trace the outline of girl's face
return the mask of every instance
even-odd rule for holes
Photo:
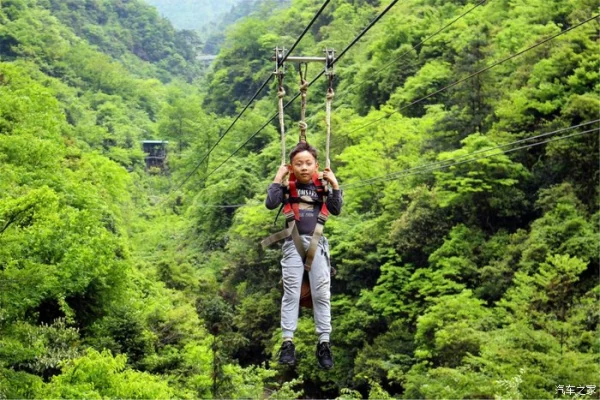
[[[303,184],[306,184],[312,181],[312,175],[318,171],[318,163],[311,153],[307,151],[302,151],[294,156],[291,163],[288,168],[289,168],[290,173],[294,173],[295,176],[298,181]]]

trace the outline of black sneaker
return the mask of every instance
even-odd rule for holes
[[[326,369],[331,369],[334,365],[333,358],[331,350],[330,342],[322,342],[317,345],[316,355],[318,362],[319,367]]]
[[[296,360],[295,355],[295,344],[291,341],[284,341],[280,348],[279,353],[279,364],[295,365]]]

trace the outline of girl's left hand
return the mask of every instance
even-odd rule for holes
[[[323,178],[330,183],[333,189],[337,190],[339,189],[339,185],[337,180],[331,168],[325,168],[323,174]]]

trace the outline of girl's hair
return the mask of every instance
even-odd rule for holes
[[[318,153],[316,148],[312,146],[305,142],[300,142],[293,148],[289,155],[290,164],[292,161],[293,163],[293,158],[299,153],[304,151],[308,151],[314,158],[316,162],[317,160]]]

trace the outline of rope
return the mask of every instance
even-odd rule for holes
[[[326,168],[330,168],[330,150],[331,128],[331,107],[333,99],[335,94],[333,89],[330,84],[326,96],[326,126],[327,130],[326,139],[326,148],[325,152],[326,162]]]
[[[283,76],[281,75],[278,77],[279,81],[279,87],[277,95],[278,96],[279,112],[279,118],[281,137],[282,165],[286,164],[286,146],[284,114],[283,105],[283,99],[286,94],[283,85]]]
[[[299,64],[300,83],[301,105],[299,127],[300,130],[299,141],[304,143],[307,141],[306,136],[307,124],[305,120],[307,97],[308,86],[309,85],[306,79],[306,70],[303,76],[302,71],[302,66]],[[280,109],[280,117],[283,112],[283,104]]]
[[[342,56],[352,47],[357,43],[359,39],[367,33],[388,11],[396,4],[398,0],[393,0],[374,20],[370,22],[368,26],[364,28],[358,36],[348,45],[342,51],[336,58],[333,63],[333,64],[337,63]],[[277,118],[277,114],[275,114],[262,125],[249,139],[253,138],[257,135],[273,121]],[[321,77],[325,72],[323,69],[318,75],[313,78],[311,82],[307,83],[309,87]],[[294,102],[300,95],[300,93],[296,93],[294,97],[284,105],[284,109]],[[247,139],[246,143],[250,141]],[[236,152],[240,150],[238,149]]]
[[[173,190],[171,190],[163,202],[159,203],[160,205],[164,202],[173,194],[179,191],[196,172],[220,142],[232,129],[237,122],[270,81],[273,75],[269,75],[269,77],[267,78],[230,125],[211,148],[201,159],[181,183]],[[329,4],[330,0],[326,0],[300,35],[290,49],[285,55],[281,63],[285,62],[289,55],[296,47],[315,22],[326,6]]]

